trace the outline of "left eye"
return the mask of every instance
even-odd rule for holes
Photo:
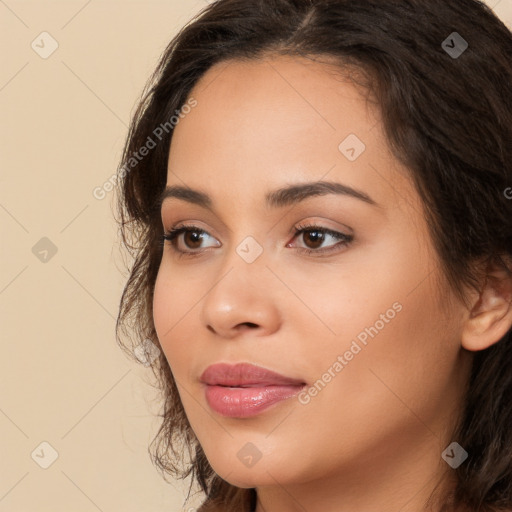
[[[309,253],[322,253],[334,250],[339,246],[347,245],[352,241],[353,237],[349,235],[318,226],[302,226],[297,228],[294,238],[299,238],[302,234],[302,239],[306,246],[305,248],[297,248]],[[331,244],[326,248],[321,246],[330,239],[337,243]],[[287,247],[291,246],[289,243]]]

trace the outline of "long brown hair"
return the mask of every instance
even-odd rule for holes
[[[162,230],[158,199],[166,184],[168,155],[174,124],[178,122],[195,84],[213,64],[232,59],[257,59],[266,54],[333,58],[343,70],[357,70],[349,76],[371,93],[380,106],[387,141],[396,158],[405,165],[423,202],[433,244],[442,262],[443,275],[463,301],[465,284],[476,288],[479,282],[473,262],[484,259],[505,266],[505,257],[512,256],[512,66],[512,34],[484,3],[474,0],[219,0],[208,6],[177,34],[166,48],[132,119],[118,174],[118,213],[123,243],[133,258],[120,306],[116,329],[117,341],[129,354],[146,339],[159,346],[152,315],[153,290],[162,254]],[[485,511],[512,510],[512,331],[488,349],[476,353],[461,420],[455,427],[453,435],[469,454],[468,460],[455,470],[457,485],[450,498],[453,506]],[[223,504],[223,510],[252,510],[256,496],[255,489],[237,489],[215,474],[190,426],[163,351],[151,366],[163,399],[162,424],[149,450],[155,463],[165,474],[183,478],[191,476],[206,496],[202,510],[214,510],[213,504]],[[462,38],[469,46],[460,46]]]

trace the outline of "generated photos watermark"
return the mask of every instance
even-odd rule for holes
[[[171,116],[169,120],[159,125],[152,131],[152,135],[148,136],[145,143],[136,151],[132,152],[131,156],[126,161],[124,165],[120,168],[118,172],[109,177],[101,186],[98,186],[93,189],[93,197],[98,200],[103,200],[114,188],[116,182],[121,179],[153,150],[164,137],[164,134],[168,134],[178,125],[179,121],[192,111],[193,108],[197,106],[198,102],[194,98],[190,98],[180,109],[175,111],[175,115]]]
[[[371,326],[366,328],[358,334],[352,342],[349,350],[345,351],[343,355],[338,355],[337,359],[332,364],[313,385],[299,393],[298,400],[302,405],[306,405],[326,387],[328,383],[342,371],[357,354],[361,352],[363,348],[367,346],[370,336],[372,339],[376,336],[390,323],[403,308],[402,303],[396,302],[384,314],[380,314],[379,319]]]

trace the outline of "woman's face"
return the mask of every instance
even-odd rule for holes
[[[210,197],[208,205],[169,193],[162,206],[163,229],[196,226],[165,244],[154,295],[154,318],[157,334],[175,378],[188,419],[216,473],[236,486],[267,488],[284,486],[297,496],[315,480],[363,490],[373,476],[380,482],[400,476],[401,488],[447,467],[440,454],[452,441],[448,433],[455,420],[469,368],[469,355],[461,350],[460,332],[467,313],[441,279],[439,262],[429,238],[420,200],[405,170],[388,150],[377,110],[353,84],[336,75],[324,64],[299,58],[276,57],[258,61],[221,63],[210,69],[190,94],[198,102],[175,128],[170,150],[167,187],[187,187]],[[215,363],[250,363],[293,379],[296,386],[277,386],[275,380],[224,382],[224,386],[208,386],[200,380],[204,371]],[[334,185],[320,194],[292,188],[325,181]]]

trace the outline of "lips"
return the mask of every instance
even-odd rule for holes
[[[303,381],[285,376],[255,365],[244,363],[233,365],[219,363],[208,367],[203,373],[200,379],[205,386],[204,392],[206,400],[211,410],[223,416],[231,418],[248,418],[259,414],[273,406],[297,395],[305,385]]]
[[[262,387],[275,385],[288,386],[301,386],[305,384],[303,381],[287,377],[261,367],[246,363],[241,363],[234,365],[223,363],[208,366],[199,379],[204,383],[213,386],[242,387]]]

